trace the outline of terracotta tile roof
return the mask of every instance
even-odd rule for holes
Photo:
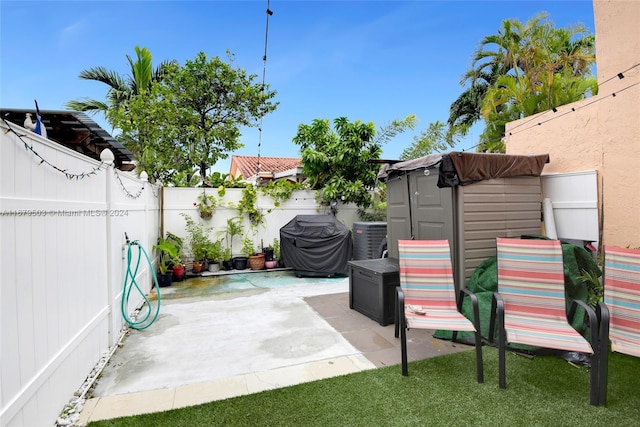
[[[235,177],[242,175],[245,179],[253,176],[257,173],[258,156],[250,156],[232,155],[230,170],[230,175]],[[260,171],[277,173],[297,168],[302,166],[300,158],[268,157],[260,156]]]

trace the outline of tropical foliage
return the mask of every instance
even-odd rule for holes
[[[405,149],[400,156],[400,160],[407,160],[422,157],[437,152],[443,152],[455,146],[461,136],[456,132],[454,127],[449,127],[443,122],[437,121],[433,123],[430,123],[427,129],[422,131],[419,136],[414,137],[414,141],[411,146]]]
[[[71,101],[67,107],[87,111],[103,111],[110,124],[121,132],[117,137],[136,157],[139,171],[145,170],[152,180],[181,185],[193,183],[196,175],[206,187],[209,168],[232,152],[242,147],[240,128],[257,126],[260,118],[276,109],[277,103],[271,102],[277,92],[269,90],[268,86],[256,82],[257,75],[247,73],[244,69],[232,67],[233,55],[227,51],[228,63],[217,57],[210,58],[202,52],[181,66],[174,62],[166,62],[153,72],[151,65],[151,55],[148,50],[136,47],[137,60],[127,57],[132,69],[131,76],[121,77],[114,72],[99,67],[82,72],[80,77],[101,81],[109,85],[106,102],[91,100]]]
[[[127,110],[129,101],[144,89],[150,89],[152,82],[161,80],[166,73],[167,67],[175,62],[166,60],[154,69],[152,65],[152,55],[148,49],[135,46],[135,61],[131,56],[126,55],[131,74],[123,76],[112,70],[100,66],[81,71],[79,79],[96,81],[106,84],[108,88],[106,96],[106,102],[88,98],[70,101],[66,104],[66,108],[77,111],[87,112],[91,114],[101,112],[115,129],[110,112],[120,109]]]
[[[448,125],[455,127],[463,134],[475,123],[482,118],[486,126],[480,138],[479,151],[505,152],[503,140],[505,123],[567,104],[597,93],[597,81],[591,75],[591,68],[595,61],[595,37],[583,25],[567,28],[555,28],[546,13],[541,13],[524,23],[514,19],[505,20],[497,34],[484,37],[473,56],[472,68],[463,75],[462,84],[468,84],[468,88],[451,104]]]
[[[118,122],[123,128],[123,134],[130,144],[143,144],[144,153],[140,162],[146,170],[161,179],[167,179],[179,171],[199,175],[206,186],[208,169],[220,159],[228,158],[228,153],[243,147],[239,140],[241,127],[257,126],[259,118],[274,110],[278,106],[270,101],[276,93],[255,82],[256,75],[248,75],[244,69],[231,67],[233,56],[228,52],[229,64],[216,57],[210,59],[201,51],[193,61],[187,61],[183,67],[170,66],[163,81],[153,84],[150,91],[141,93],[132,103],[129,115],[134,123],[148,122],[141,134],[138,127],[128,127],[127,116]]]
[[[379,165],[371,162],[379,159],[382,152],[382,144],[407,129],[414,129],[416,120],[415,115],[410,115],[402,120],[395,120],[377,132],[373,122],[364,123],[358,120],[350,123],[346,117],[336,118],[333,122],[333,129],[328,119],[314,119],[311,124],[300,124],[293,142],[301,147],[303,171],[310,181],[311,189],[320,190],[322,201],[327,202],[339,200],[345,202],[352,202],[361,207],[367,208],[371,203],[371,196],[368,192],[376,186]]]

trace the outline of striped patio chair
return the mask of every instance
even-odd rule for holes
[[[640,249],[623,248],[611,246],[604,246],[604,303],[598,304],[598,314],[600,318],[600,341],[602,349],[600,372],[600,405],[606,405],[609,341],[611,345],[611,351],[633,356],[640,357]]]
[[[466,289],[461,289],[457,302],[456,299],[448,240],[398,240],[399,255],[400,283],[396,295],[395,337],[401,336],[402,375],[408,376],[406,337],[406,330],[410,328],[453,331],[452,341],[456,340],[458,331],[474,331],[475,335],[477,381],[483,383],[482,344],[479,325],[479,315],[477,297]],[[473,306],[474,319],[473,323],[460,313],[464,296],[469,296]]]
[[[499,388],[506,388],[506,378],[505,353],[507,343],[590,354],[591,358],[590,383],[590,404],[598,405],[598,322],[595,311],[582,301],[574,300],[571,305],[568,314],[566,309],[562,250],[560,240],[551,240],[497,238],[498,290],[493,296],[491,311],[489,338],[493,341],[496,319],[498,323],[499,375]],[[578,305],[584,308],[589,317],[590,342],[571,326]]]

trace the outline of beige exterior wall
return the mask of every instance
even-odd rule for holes
[[[608,245],[640,247],[640,24],[640,0],[594,0],[597,70],[599,92],[597,96],[558,108],[556,113],[550,111],[509,123],[506,128],[507,154],[549,153],[551,162],[545,166],[544,173],[598,170],[599,213],[602,225],[601,242]],[[615,77],[622,72],[625,78]]]

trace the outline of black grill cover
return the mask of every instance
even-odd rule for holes
[[[298,276],[320,276],[349,275],[348,264],[352,257],[353,244],[350,229],[336,219],[335,215],[298,215],[280,229],[281,257],[286,267],[291,267]]]

